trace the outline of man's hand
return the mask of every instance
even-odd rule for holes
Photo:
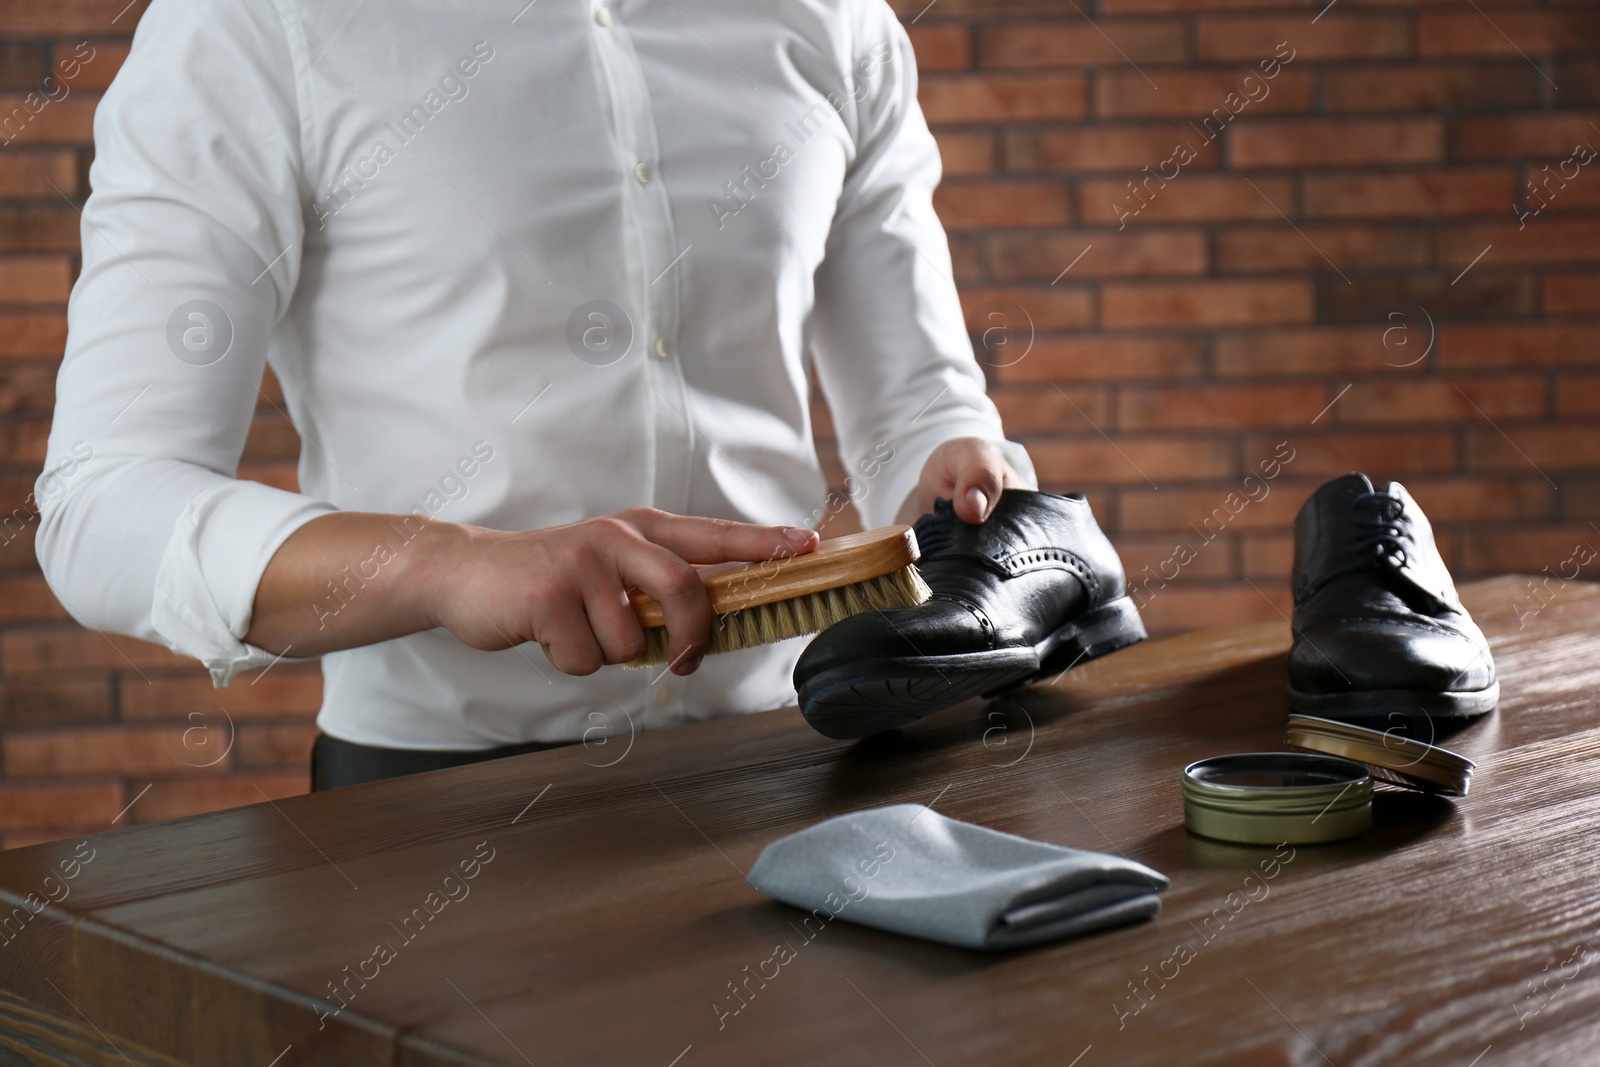
[[[957,516],[969,524],[980,524],[988,517],[1004,488],[1025,487],[1023,480],[1007,463],[999,447],[989,440],[973,437],[960,437],[943,442],[929,457],[923,469],[917,489],[902,508],[901,521],[908,522],[932,510],[935,497],[943,497],[952,500]]]
[[[816,531],[674,515],[641,507],[558,527],[511,533],[432,520],[419,525],[415,517],[341,512],[311,520],[287,539],[271,560],[259,586],[247,642],[265,650],[307,656],[379,642],[440,626],[478,650],[498,650],[538,641],[557,670],[587,676],[606,664],[624,663],[644,652],[644,633],[626,594],[634,586],[660,603],[666,616],[672,670],[683,676],[695,671],[709,642],[713,618],[710,603],[693,564],[784,558],[812,551],[819,541]]]
[[[662,604],[669,636],[668,657],[675,673],[686,676],[697,668],[711,637],[712,609],[693,564],[766,560],[810,552],[819,541],[815,531],[673,515],[643,506],[608,516],[559,527],[512,533],[463,526],[456,550],[441,554],[432,564],[437,581],[433,596],[435,622],[475,649],[499,650],[530,640],[540,643],[553,666],[567,674],[589,675],[603,665],[627,662],[645,651],[644,633],[625,591],[635,586]]]

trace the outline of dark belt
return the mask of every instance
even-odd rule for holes
[[[312,791],[320,791],[365,783],[566,746],[576,742],[533,742],[475,750],[419,750],[386,748],[349,742],[319,733],[314,742],[311,757]]]

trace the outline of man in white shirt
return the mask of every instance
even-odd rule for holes
[[[41,567],[65,606],[82,624],[156,640],[204,662],[218,685],[279,658],[323,657],[323,734],[368,749],[486,756],[516,746],[668,725],[790,704],[798,641],[699,661],[711,614],[690,564],[809,551],[825,497],[807,404],[813,372],[830,403],[857,506],[869,527],[920,513],[940,494],[978,523],[1005,485],[1034,485],[1027,454],[1004,438],[962,324],[945,237],[931,206],[939,155],[918,107],[910,41],[883,0],[521,0],[479,5],[351,0],[154,0],[95,119],[96,153],[47,467],[39,482]],[[268,361],[303,440],[298,494],[233,478]],[[642,643],[623,591],[633,585],[663,601],[670,621],[672,673],[621,669]]]

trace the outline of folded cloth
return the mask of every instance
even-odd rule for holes
[[[1154,916],[1170,880],[1147,866],[1118,857],[1048,844],[947,818],[920,804],[902,804],[862,810],[833,818],[767,844],[749,873],[748,881],[756,888],[788,904],[807,910],[823,924],[838,916],[860,924],[961,947],[990,950],[1016,948],[1092,932]]]

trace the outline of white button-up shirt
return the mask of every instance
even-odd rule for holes
[[[159,641],[205,662],[219,685],[274,658],[245,644],[257,582],[275,550],[303,522],[337,509],[426,515],[510,530],[557,525],[638,505],[764,523],[815,524],[826,502],[807,403],[813,373],[831,404],[856,504],[869,526],[891,522],[933,448],[954,435],[1005,441],[963,327],[945,237],[931,206],[939,156],[918,107],[910,42],[883,0],[543,0],[466,4],[419,0],[154,0],[95,119],[96,155],[47,469],[39,481],[41,566],[66,607],[81,623]],[[474,651],[440,629],[326,656],[322,729],[348,741],[408,748],[479,747],[530,740],[573,740],[790,703],[798,642],[710,658],[691,679],[612,667],[582,679],[559,674],[532,644],[497,653]],[[233,478],[267,361],[303,440],[298,494]],[[360,563],[311,611],[330,612],[361,589]],[[1026,454],[1006,443],[1008,459],[1031,478]]]

